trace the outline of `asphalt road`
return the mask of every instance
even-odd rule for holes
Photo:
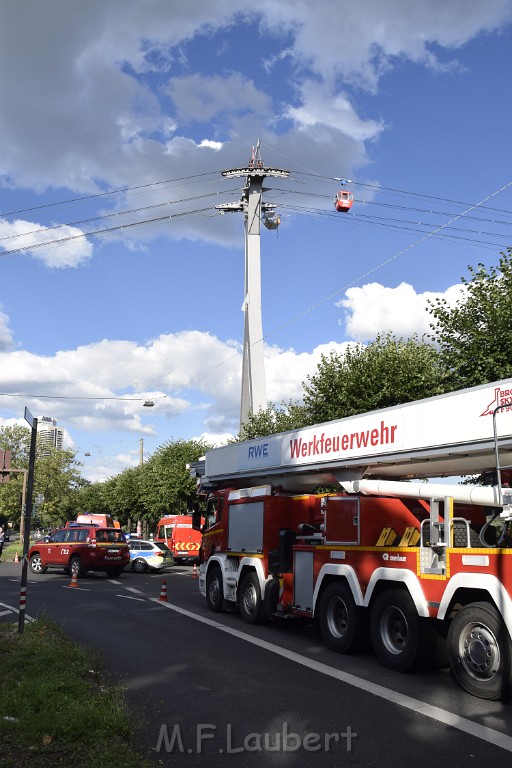
[[[512,705],[475,699],[459,689],[444,669],[419,675],[400,675],[380,667],[371,653],[345,657],[326,650],[314,624],[304,621],[279,622],[250,627],[233,613],[212,614],[200,594],[191,568],[176,567],[163,576],[124,573],[118,581],[93,573],[70,589],[70,577],[57,571],[28,578],[27,617],[36,617],[42,613],[62,624],[69,636],[97,652],[112,681],[122,687],[139,723],[138,742],[156,764],[177,768],[201,765],[300,768],[355,766],[455,768],[486,764],[501,768],[512,764]],[[0,566],[0,620],[17,619],[21,566],[2,562]],[[163,577],[166,581],[167,601],[161,599]]]

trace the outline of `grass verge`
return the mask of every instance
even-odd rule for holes
[[[0,768],[19,768],[29,765],[45,768],[71,765],[75,768],[148,768],[152,765],[133,744],[134,724],[119,692],[104,685],[98,658],[91,662],[91,652],[69,641],[58,626],[44,618],[27,624],[23,634],[18,634],[17,625],[5,622],[0,624]]]

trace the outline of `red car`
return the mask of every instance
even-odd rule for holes
[[[123,533],[119,528],[110,528],[79,524],[72,524],[57,530],[50,536],[31,546],[28,553],[29,567],[33,574],[45,573],[48,568],[61,568],[79,578],[89,571],[105,571],[110,578],[119,577],[125,567],[130,561],[129,549]]]

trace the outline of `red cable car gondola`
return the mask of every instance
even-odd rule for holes
[[[347,190],[341,190],[337,192],[334,202],[334,206],[338,212],[348,212],[352,206],[353,202],[353,193]]]

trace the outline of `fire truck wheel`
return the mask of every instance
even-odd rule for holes
[[[224,599],[221,571],[218,567],[213,567],[208,572],[206,579],[206,598],[208,605],[213,612],[222,612]]]
[[[347,585],[339,583],[331,583],[324,590],[321,597],[319,609],[319,624],[323,639],[328,648],[340,653],[353,653],[363,648],[365,644],[366,630],[365,615],[360,612],[354,602],[351,591]]]
[[[448,652],[452,674],[461,687],[473,695],[484,699],[495,700],[506,700],[512,698],[512,645],[505,625],[495,607],[489,603],[481,602],[467,605],[456,614],[451,623],[448,634]]]
[[[400,589],[389,589],[379,595],[372,607],[370,617],[370,628],[372,643],[376,654],[380,662],[385,666],[399,672],[407,672],[423,668],[429,660],[428,640],[432,637],[427,626],[423,627],[412,599],[408,593]]]
[[[257,575],[253,572],[246,574],[243,580],[239,592],[239,609],[241,617],[246,623],[253,624],[260,623],[262,616],[262,604],[260,587]]]

